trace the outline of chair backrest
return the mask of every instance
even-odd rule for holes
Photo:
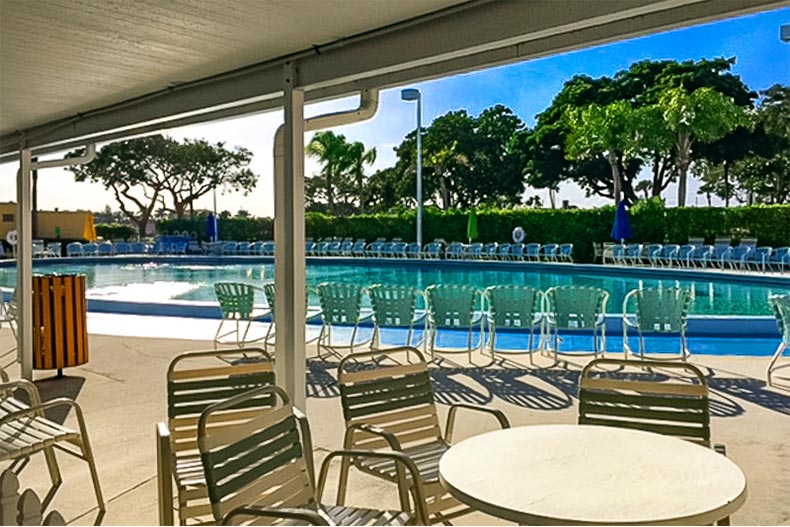
[[[631,301],[633,301],[639,332],[677,333],[685,331],[692,300],[691,291],[679,288],[644,288],[631,290],[624,298],[623,313],[628,313]]]
[[[489,303],[488,319],[490,324],[496,328],[520,329],[534,327],[537,316],[541,313],[543,305],[543,292],[530,286],[510,285],[489,286],[484,292]]]
[[[757,238],[741,238],[739,246],[752,248],[752,249],[756,248],[757,244]]]
[[[318,294],[321,307],[321,312],[322,320],[327,324],[356,324],[360,316],[364,289],[360,286],[352,283],[332,282],[330,283],[321,283],[315,288]]]
[[[248,319],[252,314],[255,297],[255,287],[245,283],[227,282],[218,282],[214,284],[215,294],[219,303],[223,318],[228,319]]]
[[[540,253],[541,247],[542,246],[538,243],[527,243],[525,246],[525,254],[528,256],[536,256]]]
[[[215,519],[221,521],[229,511],[242,506],[273,508],[304,508],[315,504],[315,493],[312,463],[312,448],[306,419],[296,415],[285,392],[275,385],[252,390],[211,406],[202,413],[198,422],[198,441],[201,459],[206,477],[208,495]],[[247,405],[249,401],[261,397],[278,400],[273,408],[260,408],[248,418],[232,423],[217,431],[213,425],[228,410]]]
[[[790,295],[777,295],[769,297],[769,303],[776,318],[779,331],[782,336],[783,341],[786,346],[790,345]]]
[[[686,363],[618,360],[614,359],[596,359],[587,364],[581,373],[579,395],[579,424],[609,426],[635,429],[679,437],[708,446],[711,442],[710,425],[709,390],[705,376],[696,366]],[[667,370],[674,375],[658,374]]]
[[[409,327],[413,326],[416,311],[422,292],[415,288],[407,286],[377,284],[372,286],[368,289],[376,325],[386,327]]]
[[[688,245],[691,245],[696,247],[704,245],[704,238],[702,237],[689,237],[688,240]]]
[[[470,286],[441,284],[429,286],[426,290],[429,319],[432,326],[439,328],[468,328],[472,325],[476,308],[480,305],[480,292],[477,288]]]
[[[273,323],[275,320],[275,286],[274,282],[270,282],[263,285],[263,289],[264,293],[267,303],[270,317]],[[305,308],[306,314],[309,309],[309,290],[305,287]]]
[[[403,347],[389,350],[384,354],[380,351],[349,354],[341,360],[338,369],[338,382],[340,387],[341,403],[346,426],[363,423],[373,424],[395,435],[402,447],[435,441],[442,438],[431,380],[424,357],[416,348]],[[354,442],[356,448],[366,449],[387,448],[388,444],[381,437],[360,433],[361,439]]]
[[[197,451],[197,429],[198,417],[209,406],[257,387],[274,385],[275,377],[270,356],[263,349],[253,348],[229,350],[190,352],[180,354],[170,363],[167,374],[167,413],[173,451],[177,454]],[[245,419],[262,407],[271,407],[273,401],[271,395],[251,399],[243,405],[227,411],[222,419],[216,418],[213,430],[220,430],[227,423],[237,419]],[[247,357],[230,363],[221,360],[241,357]]]
[[[559,329],[592,329],[596,327],[604,316],[609,295],[607,291],[596,287],[576,286],[559,286],[548,289],[545,294],[546,300],[546,310],[551,316],[554,326]]]

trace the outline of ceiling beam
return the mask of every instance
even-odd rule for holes
[[[306,101],[311,102],[344,96],[365,88],[385,88],[514,62],[646,34],[783,6],[786,0],[608,0],[604,2],[569,0],[559,3],[549,0],[501,0],[494,2],[473,2],[426,20],[419,20],[298,53],[300,85],[305,91]],[[39,154],[63,149],[86,138],[99,142],[171,127],[275,109],[282,106],[281,64],[292,56],[173,87],[138,98],[24,131],[24,141]],[[0,138],[0,155],[19,150],[21,134],[9,134]]]

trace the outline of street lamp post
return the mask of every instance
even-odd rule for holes
[[[416,137],[417,143],[416,180],[417,218],[416,233],[416,240],[421,249],[423,247],[422,230],[423,209],[422,186],[422,159],[421,136],[421,92],[417,89],[409,88],[401,90],[401,99],[405,101],[416,101],[417,125],[417,132]]]

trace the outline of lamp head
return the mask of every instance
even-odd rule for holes
[[[409,88],[401,90],[401,99],[405,101],[414,101],[419,100],[421,95],[419,90],[414,88]]]

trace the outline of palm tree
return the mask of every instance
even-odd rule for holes
[[[348,145],[347,152],[347,160],[350,166],[348,171],[355,181],[359,199],[359,209],[361,213],[365,213],[366,191],[364,183],[364,165],[372,165],[376,159],[377,153],[375,148],[365,150],[365,145],[360,142],[355,142]]]
[[[335,214],[334,186],[338,185],[340,179],[349,168],[349,158],[348,154],[349,146],[344,135],[338,135],[330,131],[317,132],[306,146],[306,155],[317,158],[322,164],[321,175],[326,190],[327,206],[329,214]]]

